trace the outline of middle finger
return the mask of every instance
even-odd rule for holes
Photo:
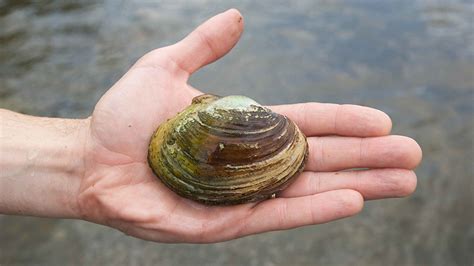
[[[421,159],[421,150],[417,143],[412,139],[407,137],[391,135],[389,136],[364,138],[346,137],[331,136],[323,137],[312,137],[308,138],[309,152],[309,157],[305,169],[311,171],[337,171],[354,168],[390,168],[413,169],[418,165]]]

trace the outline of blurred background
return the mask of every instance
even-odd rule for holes
[[[416,193],[409,198],[369,202],[359,216],[327,224],[248,237],[224,243],[205,245],[151,243],[129,237],[115,230],[82,221],[6,216],[0,216],[0,264],[89,265],[397,265],[474,265],[474,168],[473,164],[474,118],[474,7],[471,1],[316,1],[206,1],[152,0],[47,1],[0,0],[0,107],[38,116],[87,117],[102,94],[117,81],[138,58],[149,50],[176,42],[207,18],[231,7],[237,7],[244,15],[246,28],[240,42],[228,56],[194,75],[190,83],[204,91],[221,95],[236,94],[247,95],[264,104],[274,104],[312,101],[361,104],[378,108],[388,113],[393,119],[393,133],[407,135],[417,140],[423,148],[425,158],[417,171],[419,181]]]

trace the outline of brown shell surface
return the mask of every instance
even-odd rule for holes
[[[308,151],[306,138],[294,123],[285,116],[275,113],[244,96],[229,96],[221,98],[213,95],[202,95],[193,99],[193,103],[178,115],[159,126],[153,135],[149,145],[148,160],[153,171],[166,186],[181,196],[206,204],[217,205],[226,205],[244,203],[269,198],[275,193],[287,187],[294,177],[303,170]]]

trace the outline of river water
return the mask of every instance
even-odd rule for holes
[[[474,169],[473,165],[474,115],[474,7],[470,1],[283,1],[187,1],[115,0],[93,1],[38,1],[0,0],[0,107],[34,115],[66,117],[84,117],[89,115],[96,101],[142,54],[154,48],[175,43],[205,19],[230,7],[237,7],[245,17],[246,29],[241,41],[228,56],[194,75],[190,83],[207,92],[224,95],[233,94],[247,95],[264,104],[292,103],[310,101],[363,104],[382,109],[392,117],[394,125],[393,132],[415,138],[423,148],[425,158],[417,171],[419,179],[417,191],[410,198],[368,202],[363,212],[358,216],[328,224],[248,237],[230,242],[207,245],[175,245],[151,243],[128,237],[117,231],[88,222],[7,216],[0,216],[0,264],[81,265],[353,265],[473,265],[474,235]]]

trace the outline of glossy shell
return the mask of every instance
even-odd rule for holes
[[[242,96],[229,96],[221,98],[213,95],[202,95],[193,99],[192,104],[173,118],[159,126],[153,135],[149,145],[148,160],[153,171],[164,184],[181,196],[206,204],[225,205],[249,202],[269,198],[275,193],[287,187],[292,180],[304,167],[308,151],[306,139],[296,125],[285,116],[275,113],[249,98]]]

